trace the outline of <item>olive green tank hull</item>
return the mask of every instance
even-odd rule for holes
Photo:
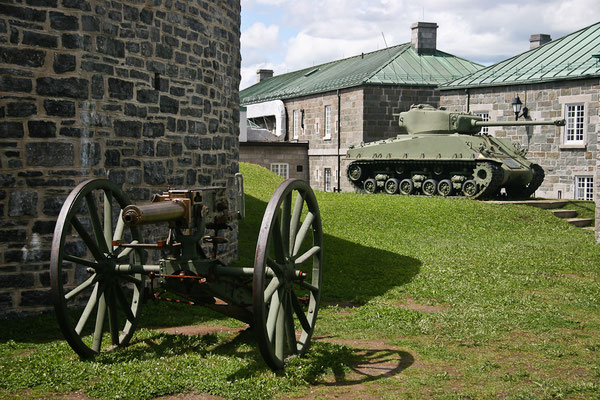
[[[400,135],[395,139],[364,145],[348,151],[348,159],[352,160],[347,169],[348,178],[357,189],[372,193],[382,191],[390,194],[460,196],[475,198],[488,198],[497,196],[503,188],[510,196],[529,197],[539,186],[543,180],[544,173],[542,168],[523,157],[521,150],[512,145],[510,141],[482,135],[440,134],[432,135]]]

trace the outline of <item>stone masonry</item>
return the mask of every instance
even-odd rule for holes
[[[345,171],[348,163],[344,160],[349,146],[393,137],[399,134],[397,119],[393,114],[408,110],[412,104],[427,103],[435,106],[439,105],[439,91],[433,87],[393,86],[365,86],[340,90],[340,117],[341,143],[340,147],[341,163],[340,174],[342,191],[353,191],[354,188],[347,179]],[[293,99],[284,101],[288,117],[288,137],[292,140],[293,132],[293,110],[303,110],[303,126],[300,130],[298,141],[309,141],[309,149],[310,183],[312,187],[320,190],[324,190],[324,169],[329,167],[332,174],[332,187],[337,188],[337,158],[338,134],[337,130],[338,110],[338,100],[336,91]],[[325,106],[331,106],[331,139],[325,138]]]
[[[62,203],[72,188],[88,178],[106,177],[122,187],[133,201],[147,201],[152,194],[170,187],[183,188],[217,185],[233,188],[233,176],[238,169],[240,50],[240,2],[233,0],[214,1],[140,0],[5,0],[0,3],[0,316],[26,311],[39,311],[48,307],[48,263],[54,224]],[[231,234],[231,257],[236,257],[237,233],[236,228]]]
[[[293,178],[308,181],[308,176],[309,172],[308,165],[308,158],[307,154],[308,144],[303,142],[298,143],[294,142],[240,142],[240,162],[254,163],[262,166],[267,169],[271,169],[271,163],[283,163],[288,164],[289,170],[289,178]]]
[[[506,137],[528,149],[527,158],[541,165],[544,169],[546,175],[544,182],[534,195],[539,197],[556,198],[575,198],[575,177],[594,177],[596,172],[598,135],[600,125],[599,108],[600,86],[598,79],[570,80],[551,83],[524,85],[511,87],[474,88],[470,89],[470,112],[487,112],[491,121],[514,121],[514,115],[511,104],[517,92],[529,112],[531,120],[551,120],[565,118],[565,109],[567,104],[583,104],[585,109],[584,122],[584,144],[571,145],[563,143],[565,128],[551,126],[495,128],[489,128],[490,134],[500,137]],[[466,95],[464,90],[445,90],[442,87],[440,105],[456,111],[466,111]],[[594,180],[597,194],[598,177]]]

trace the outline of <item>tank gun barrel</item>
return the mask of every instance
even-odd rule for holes
[[[471,120],[472,126],[481,127],[489,127],[512,126],[535,126],[542,125],[546,126],[550,125],[561,126],[565,126],[566,122],[563,118],[558,120],[550,121],[505,121],[501,122],[497,121],[485,121]]]

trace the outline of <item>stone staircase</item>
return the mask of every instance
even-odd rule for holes
[[[569,202],[564,200],[524,200],[522,201],[490,201],[490,203],[501,204],[509,204],[533,206],[536,207],[550,210],[556,217],[566,219],[568,223],[581,228],[590,230],[594,230],[594,225],[593,227],[594,220],[587,218],[577,218],[578,214],[576,210],[572,210],[558,209],[564,206]]]

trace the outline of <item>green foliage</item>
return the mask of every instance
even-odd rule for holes
[[[154,328],[194,324],[244,327],[238,322],[202,308],[151,302],[144,306],[139,329],[129,347],[102,354],[92,361],[81,361],[62,339],[53,314],[4,322],[0,334],[0,399],[39,397],[82,390],[89,397],[108,399],[147,399],[175,393],[208,393],[230,399],[280,398],[318,388],[315,398],[335,397],[335,381],[352,392],[352,382],[361,384],[367,398],[436,398],[441,399],[494,398],[527,399],[600,397],[598,357],[600,337],[600,249],[594,242],[594,233],[572,227],[547,211],[523,206],[497,205],[470,200],[316,192],[324,224],[324,287],[315,336],[319,337],[305,356],[292,359],[284,373],[275,374],[266,367],[258,351],[252,331],[191,336],[166,334]],[[252,266],[261,217],[274,190],[283,179],[260,167],[241,163],[246,189],[247,218],[239,223],[239,265]],[[388,375],[365,375],[356,368],[382,358],[387,366],[394,355],[402,360]],[[334,344],[327,341],[371,343],[386,355]],[[591,203],[581,206],[593,212]]]

